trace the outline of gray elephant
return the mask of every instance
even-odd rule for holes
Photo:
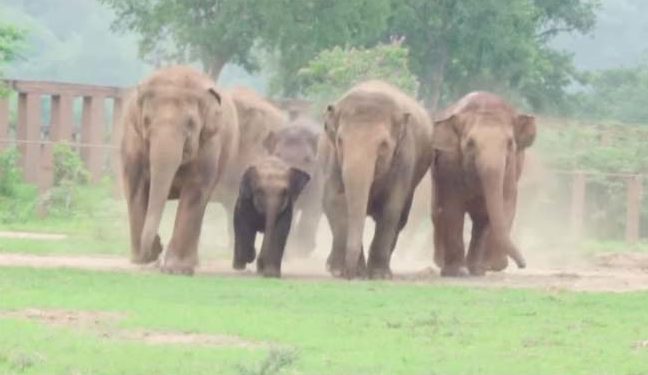
[[[257,272],[266,277],[281,277],[281,264],[286,243],[291,227],[294,203],[309,180],[308,174],[296,168],[291,167],[279,158],[273,157],[268,157],[258,161],[247,169],[241,181],[239,194],[236,204],[234,214],[235,247],[233,267],[240,270],[245,268],[246,264],[254,261],[256,255],[255,240],[257,232],[264,232],[263,243],[257,261]]]
[[[433,216],[435,248],[435,262],[441,269],[442,276],[462,276],[467,274],[465,267],[474,275],[483,275],[487,270],[500,271],[508,266],[508,256],[512,257],[521,269],[527,264],[518,249],[511,241],[510,233],[516,211],[518,184],[524,162],[525,150],[533,144],[536,134],[535,117],[515,112],[513,107],[496,95],[484,92],[476,92],[468,95],[442,113],[435,123],[433,179]],[[464,218],[466,213],[472,218],[472,232],[467,259],[465,255],[463,238]]]
[[[148,79],[139,85],[126,105],[122,128],[123,133],[121,151],[125,196],[128,206],[131,239],[132,261],[136,263],[149,263],[157,260],[163,250],[158,231],[164,208],[167,199],[179,199],[174,230],[161,267],[164,272],[187,274],[192,274],[198,261],[197,248],[204,212],[211,193],[222,175],[225,168],[237,152],[238,138],[238,125],[235,107],[228,95],[217,88],[210,78],[190,67],[174,66],[157,71]]]
[[[322,214],[323,176],[323,169],[319,157],[319,140],[322,132],[321,125],[317,125],[315,121],[305,116],[300,116],[293,120],[285,127],[275,132],[266,144],[270,153],[276,156],[292,166],[308,173],[310,180],[299,197],[295,205],[295,211],[293,227],[293,233],[288,240],[288,255],[294,257],[305,257],[310,255],[316,247],[316,233]]]
[[[395,87],[381,81],[368,81],[355,86],[333,105],[329,105],[325,114],[325,131],[328,137],[322,155],[328,160],[324,202],[324,210],[333,234],[332,250],[327,262],[329,269],[333,275],[351,278],[364,276],[367,268],[369,278],[391,278],[390,261],[399,233],[406,224],[413,197],[414,190],[431,165],[433,153],[431,147],[433,129],[426,111],[414,100]],[[366,269],[362,242],[366,215],[371,216],[376,223],[376,229],[370,248]]]

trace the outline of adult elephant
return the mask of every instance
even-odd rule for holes
[[[332,275],[352,278],[365,275],[365,265],[362,240],[366,215],[371,216],[376,223],[375,233],[370,247],[367,268],[369,278],[391,278],[390,261],[400,230],[405,226],[411,205],[414,189],[428,170],[432,159],[432,126],[425,110],[414,100],[395,87],[380,81],[368,81],[355,86],[333,105],[329,105],[325,114],[325,130],[327,137],[329,165],[324,201],[324,209],[333,234],[333,247],[327,263]]]
[[[499,271],[507,268],[509,255],[521,269],[526,266],[525,260],[509,237],[516,210],[518,181],[523,167],[525,151],[534,141],[536,134],[535,118],[531,116],[517,113],[512,106],[496,95],[484,92],[476,92],[468,95],[442,113],[435,123],[433,178],[433,218],[435,241],[435,262],[441,269],[442,276],[462,276],[467,274],[465,269],[466,263],[471,274],[482,275],[488,270]],[[466,213],[470,215],[473,225],[467,260],[465,259],[463,238],[464,218]]]
[[[129,214],[131,238],[132,262],[140,264],[156,261],[163,250],[158,231],[166,199],[179,199],[173,234],[161,265],[162,271],[171,273],[192,274],[197,263],[197,246],[206,204],[223,171],[237,151],[238,137],[236,110],[229,96],[217,88],[210,78],[192,68],[184,66],[175,66],[159,70],[137,87],[127,104],[123,121],[123,134],[121,148],[123,179]]]
[[[273,138],[273,134],[285,126],[286,119],[282,111],[252,90],[242,87],[238,87],[227,91],[232,99],[238,119],[239,139],[237,147],[238,151],[229,164],[221,181],[214,192],[212,198],[222,204],[227,212],[228,220],[229,248],[233,248],[234,232],[232,221],[236,201],[238,196],[240,184],[244,173],[254,162],[269,155],[268,144]]]

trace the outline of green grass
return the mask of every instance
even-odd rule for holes
[[[608,294],[482,289],[370,282],[321,282],[208,277],[180,278],[154,274],[93,273],[81,271],[8,268],[0,271],[0,311],[34,308],[118,312],[126,317],[119,325],[119,329],[132,330],[142,329],[232,335],[248,340],[259,341],[296,353],[296,361],[283,373],[292,374],[648,374],[648,348],[637,347],[637,343],[648,339],[647,293]],[[101,336],[91,331],[49,326],[39,323],[4,317],[0,321],[0,374],[238,374],[242,365],[252,367],[262,361],[270,349],[264,347],[236,348],[181,345],[156,346]]]

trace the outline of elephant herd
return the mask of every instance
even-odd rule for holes
[[[357,84],[324,110],[321,122],[304,115],[288,120],[279,108],[249,89],[222,90],[207,76],[185,65],[160,69],[134,89],[123,114],[121,151],[125,197],[127,201],[133,263],[144,264],[159,261],[162,272],[192,275],[198,263],[197,251],[205,208],[210,201],[220,202],[227,211],[234,268],[239,270],[256,260],[256,271],[266,277],[280,277],[284,249],[306,256],[315,248],[315,233],[323,213],[332,232],[332,247],[325,266],[335,277],[384,279],[391,277],[390,261],[400,233],[407,223],[416,188],[425,176],[432,176],[432,220],[434,228],[434,258],[443,276],[482,275],[486,272],[506,269],[509,257],[522,269],[526,264],[522,254],[509,237],[516,210],[518,182],[523,167],[525,150],[533,143],[536,133],[535,118],[518,112],[498,96],[484,92],[471,93],[432,118],[418,102],[390,84],[373,80]],[[158,232],[166,200],[179,200],[172,236],[164,252]],[[375,221],[375,232],[365,257],[363,234],[367,215]],[[467,253],[464,248],[463,230],[466,213],[474,223]],[[255,240],[258,232],[265,233],[257,256]]]

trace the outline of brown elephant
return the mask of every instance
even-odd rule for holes
[[[307,173],[296,168],[291,167],[281,159],[272,156],[260,160],[248,168],[242,179],[234,214],[235,248],[233,267],[240,270],[245,268],[246,264],[254,261],[256,255],[255,242],[257,232],[264,232],[262,247],[257,260],[257,272],[266,277],[281,277],[281,264],[286,243],[291,227],[294,204],[310,178]]]
[[[328,267],[333,275],[351,278],[365,275],[365,265],[362,241],[366,215],[371,216],[377,224],[370,248],[367,265],[369,278],[391,278],[390,261],[399,233],[406,224],[415,188],[429,168],[432,160],[431,142],[433,129],[427,112],[414,100],[395,87],[380,81],[367,81],[354,87],[333,105],[329,105],[325,114],[325,129],[328,139],[328,150],[323,154],[329,159],[328,172],[324,196],[324,210],[333,234],[332,250],[327,262]]]
[[[288,241],[288,255],[295,257],[305,257],[310,255],[316,247],[316,233],[322,214],[323,170],[318,157],[319,140],[321,135],[321,126],[307,116],[299,116],[291,121],[288,125],[274,134],[267,143],[269,152],[295,168],[305,171],[310,176],[310,180],[299,197],[295,205],[295,214],[300,214],[297,222],[297,215],[293,215],[295,222],[293,223],[294,231]]]
[[[440,268],[443,276],[466,276],[466,262],[471,275],[482,275],[488,270],[499,271],[507,268],[509,255],[521,269],[526,266],[525,260],[510,238],[510,232],[516,211],[518,182],[523,167],[525,150],[533,144],[536,134],[535,117],[515,112],[513,107],[496,95],[484,92],[476,92],[468,95],[442,113],[435,123],[433,147],[435,153],[433,167],[433,218],[435,241],[435,262]],[[463,238],[464,218],[466,213],[472,218],[472,231],[467,260],[465,259]]]
[[[212,199],[221,203],[227,212],[229,217],[228,222],[231,224],[236,200],[238,196],[240,183],[244,173],[254,162],[269,155],[266,144],[271,136],[285,125],[285,117],[281,110],[250,89],[240,87],[229,90],[235,106],[238,118],[239,139],[238,152],[229,164],[221,181],[214,192]],[[230,248],[233,246],[234,234],[232,226],[228,225]]]
[[[167,199],[179,199],[175,225],[171,239],[161,266],[164,272],[192,274],[198,261],[197,248],[204,212],[209,198],[223,171],[237,151],[238,140],[237,117],[234,105],[228,95],[217,88],[210,78],[192,68],[183,66],[175,66],[159,70],[138,86],[126,106],[123,122],[123,135],[121,149],[124,189],[129,211],[131,239],[132,261],[136,263],[149,263],[157,260],[162,250],[158,229]]]

